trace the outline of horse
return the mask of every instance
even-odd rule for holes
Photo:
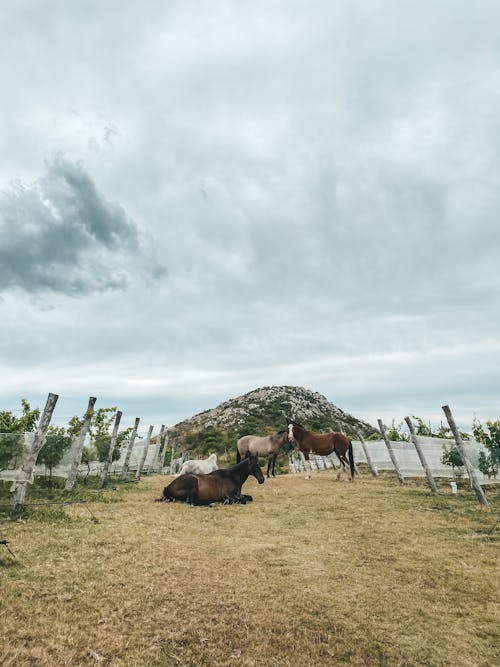
[[[217,453],[212,453],[207,459],[203,460],[188,460],[183,463],[181,468],[179,472],[179,475],[191,473],[194,474],[207,474],[214,471],[218,469],[217,460]]]
[[[349,465],[350,473],[350,480],[354,481],[354,475],[356,471],[354,461],[352,443],[345,435],[339,432],[332,432],[325,434],[320,434],[307,430],[299,424],[292,421],[288,427],[288,434],[289,440],[295,440],[297,443],[306,460],[306,479],[310,479],[311,475],[311,465],[309,459],[310,453],[324,456],[335,452],[342,466],[337,476],[337,480],[340,480],[343,472],[345,472],[347,463]],[[345,454],[348,453],[348,460]]]
[[[241,458],[250,454],[257,456],[264,456],[268,457],[267,476],[269,479],[271,467],[272,467],[272,476],[275,477],[275,467],[276,459],[280,449],[288,439],[288,430],[281,431],[274,435],[267,436],[247,435],[240,438],[237,442],[237,463]]]
[[[244,504],[252,500],[252,496],[241,494],[241,487],[250,475],[254,476],[260,484],[264,483],[264,477],[257,457],[250,456],[229,469],[219,469],[207,474],[185,474],[174,479],[168,486],[164,488],[163,495],[159,500],[169,502],[178,500],[197,505],[208,505],[221,501],[225,504],[239,503]]]

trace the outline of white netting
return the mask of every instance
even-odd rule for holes
[[[442,464],[441,459],[445,450],[456,446],[453,440],[418,436],[418,440],[433,476],[437,477],[454,478],[453,467]],[[425,472],[422,467],[418,454],[412,442],[392,441],[391,445],[397,462],[403,476],[412,477],[425,477]],[[386,444],[383,440],[370,441],[366,445],[373,465],[379,471],[394,470]],[[481,451],[488,454],[482,444],[475,441],[464,441],[465,449],[480,484],[496,483],[496,479],[487,477],[478,469],[479,455]],[[332,461],[339,467],[339,462],[335,454],[328,457],[311,456],[311,469],[320,469],[326,465],[329,467]],[[290,472],[300,472],[305,470],[305,461],[302,455],[294,453],[289,457]],[[360,441],[352,440],[355,463],[367,463],[363,448]],[[464,469],[463,474],[465,478],[467,474]]]
[[[451,478],[455,475],[453,469],[441,462],[444,450],[455,446],[454,440],[450,440],[426,437],[418,437],[425,457],[433,476]],[[22,461],[22,448],[30,448],[34,437],[33,432],[23,434],[0,434],[0,449],[3,446],[16,448],[13,441],[19,444],[18,451],[7,461],[0,466],[0,479],[13,480],[17,478]],[[403,475],[409,477],[424,477],[425,473],[421,465],[416,449],[412,443],[400,441],[390,442],[399,467]],[[161,468],[158,458],[160,445],[155,436],[150,443],[142,470],[143,474],[154,472],[177,472],[187,457],[187,452],[175,453],[167,462],[165,467]],[[372,464],[380,471],[394,469],[384,440],[366,441]],[[496,479],[488,477],[478,470],[479,452],[487,453],[482,444],[475,441],[465,441],[464,445],[480,484],[496,483]],[[131,474],[137,471],[147,442],[146,433],[138,435],[131,452],[128,469]],[[67,478],[75,454],[76,438],[65,452],[60,464],[53,468],[52,475]],[[311,456],[311,468],[318,470],[340,466],[337,456],[333,454],[327,457]],[[305,470],[305,458],[295,450],[288,455],[290,473],[296,473]],[[79,467],[79,475],[100,475],[104,464],[98,461],[93,461],[88,464],[81,463]],[[122,445],[119,459],[110,465],[110,475],[121,474],[127,452],[128,442]],[[363,448],[359,441],[353,441],[354,458],[356,463],[367,463]],[[38,464],[35,469],[35,476],[48,474],[49,470],[44,464]],[[91,447],[92,443],[90,436],[86,436],[85,447]]]
[[[30,449],[33,442],[34,433],[14,434],[0,434],[0,452],[14,452],[12,456],[3,462],[0,466],[0,479],[7,480],[13,480],[17,478],[22,463],[23,453],[26,449]],[[148,447],[142,470],[143,473],[158,472],[163,471],[159,460],[160,448],[160,442],[154,436]],[[59,464],[53,467],[52,476],[67,478],[75,455],[77,444],[76,437],[65,452]],[[140,464],[147,442],[146,435],[139,434],[134,443],[129,460],[128,471],[133,474]],[[94,460],[87,464],[81,462],[78,471],[78,475],[100,475],[104,466],[102,462]],[[121,447],[119,460],[112,462],[109,471],[111,475],[121,473],[127,453],[128,443],[126,440]],[[38,463],[35,467],[35,476],[45,475],[49,474],[49,468],[42,463]],[[92,438],[87,435],[83,446],[92,449]],[[174,467],[180,467],[181,461],[185,455],[181,455],[173,460]]]

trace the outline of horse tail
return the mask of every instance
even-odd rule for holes
[[[351,479],[354,480],[354,476],[356,471],[354,461],[352,442],[349,440],[348,456],[351,474]]]
[[[238,447],[237,446],[236,457],[236,462],[237,464],[241,462],[241,455]]]

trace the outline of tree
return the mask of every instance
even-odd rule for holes
[[[87,479],[90,473],[90,463],[97,459],[97,453],[94,447],[84,447],[82,451],[81,463],[87,466],[87,473],[84,479],[84,484],[87,484]]]
[[[116,415],[117,409],[115,406],[110,408],[100,408],[93,413],[89,430],[97,456],[97,460],[103,462],[107,460],[111,441],[110,429]],[[121,448],[129,436],[132,429],[128,428],[118,434],[115,446],[112,455],[112,461],[117,460],[120,456]],[[77,416],[75,416],[70,419],[68,431],[71,435],[76,435],[80,430],[84,420]]]
[[[426,425],[421,418],[415,415],[411,415],[412,419],[416,422],[415,432],[417,436],[428,436],[433,437],[433,433],[430,424]]]
[[[31,432],[35,430],[40,414],[39,408],[32,410],[29,403],[26,399],[22,398],[21,401],[22,409],[22,413],[21,417],[16,417],[11,411],[0,411],[0,433],[18,433]]]
[[[40,410],[37,408],[32,410],[29,403],[26,399],[21,398],[22,411],[22,415],[18,418],[10,411],[0,411],[0,469],[4,468],[14,459],[22,454],[24,441],[23,434],[26,432],[31,432],[35,430],[37,422],[40,416]]]
[[[386,433],[388,440],[393,441],[409,441],[409,436],[406,432],[401,430],[403,425],[403,420],[397,426],[394,419],[392,421],[391,427],[385,427]]]
[[[479,470],[489,477],[496,477],[500,466],[500,420],[486,422],[486,431],[480,421],[474,418],[473,423],[473,432],[475,439],[485,445],[489,453],[480,452],[479,459]]]
[[[72,440],[71,435],[62,427],[50,427],[43,446],[38,456],[37,463],[43,463],[49,470],[50,486],[52,483],[52,474],[53,468],[59,464],[62,459],[65,452],[70,445]]]
[[[456,446],[451,446],[449,447],[443,446],[443,453],[441,458],[441,462],[445,465],[452,467],[454,476],[461,477],[464,472],[464,464],[460,454]]]

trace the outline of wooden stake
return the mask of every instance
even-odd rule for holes
[[[408,426],[410,433],[411,438],[414,445],[418,454],[421,464],[426,474],[429,485],[433,494],[437,494],[437,487],[433,478],[432,473],[428,465],[414,429],[413,425],[409,416],[404,418],[404,419]]]
[[[153,473],[158,464],[160,452],[162,446],[161,439],[163,435],[165,429],[165,425],[161,425],[160,431],[157,437],[156,450],[155,454],[151,457],[151,461],[148,468],[148,474]]]
[[[360,431],[357,431],[357,434],[360,441],[362,445],[365,456],[367,460],[368,465],[373,476],[377,477],[377,471],[373,465],[366,443]]]
[[[145,443],[143,452],[136,472],[135,479],[139,481],[141,474],[142,470],[147,454],[151,438],[152,432],[154,427],[152,424],[149,428]]]
[[[172,444],[170,461],[170,465],[169,470],[170,474],[173,474],[172,468],[173,466],[174,458],[176,447],[176,445],[174,441]]]
[[[135,420],[134,426],[130,436],[130,438],[124,462],[121,473],[121,479],[122,481],[126,480],[127,475],[132,451],[137,434],[138,426],[140,422],[140,418],[137,417]]]
[[[68,491],[72,490],[76,481],[79,467],[81,460],[86,436],[90,428],[91,420],[96,400],[96,397],[90,397],[87,410],[84,416],[84,420],[81,428],[76,440],[74,455],[65,485],[64,490]]]
[[[158,462],[159,470],[160,474],[162,474],[164,465],[164,459],[165,453],[168,443],[168,428],[165,428],[163,434],[164,432],[164,440],[163,444],[160,449],[158,456]]]
[[[110,440],[110,445],[106,462],[104,464],[103,470],[101,474],[101,481],[100,485],[102,489],[106,484],[110,466],[112,462],[112,458],[116,443],[118,432],[119,423],[120,423],[122,415],[122,411],[117,411],[113,431]]]
[[[36,431],[34,437],[33,443],[30,449],[25,451],[23,458],[23,462],[18,477],[13,486],[13,496],[12,507],[14,512],[19,512],[23,509],[26,494],[27,484],[33,482],[34,469],[39,453],[45,442],[47,432],[52,416],[53,412],[59,396],[49,392],[48,398]]]
[[[379,429],[389,452],[390,457],[396,472],[400,484],[404,484],[404,478],[399,468],[391,443],[387,437],[383,423],[380,419],[378,419]]]
[[[475,491],[480,504],[486,506],[489,504],[478,481],[471,463],[468,457],[461,437],[456,425],[450,409],[448,405],[442,406],[442,408],[445,414],[452,432],[454,436],[457,447],[465,467],[468,473],[471,484]]]

